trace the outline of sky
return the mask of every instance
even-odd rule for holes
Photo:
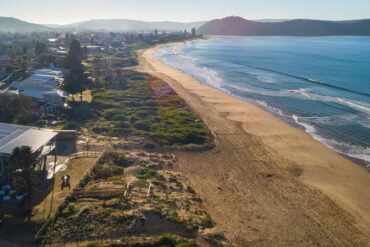
[[[131,19],[149,21],[163,21],[163,20],[188,22],[197,21],[204,21],[233,15],[237,16],[241,16],[247,19],[290,19],[299,18],[333,20],[342,20],[370,18],[370,0],[0,0],[0,16],[10,16],[34,23],[45,24],[64,24],[93,19]]]

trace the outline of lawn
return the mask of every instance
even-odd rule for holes
[[[49,215],[53,215],[56,211],[58,207],[63,201],[70,192],[66,187],[62,192],[60,185],[61,181],[61,177],[68,174],[71,178],[71,190],[76,187],[76,186],[82,178],[86,171],[90,169],[95,162],[97,158],[78,158],[71,161],[68,166],[66,171],[59,172],[55,176],[55,181],[54,188],[46,198],[33,208],[33,214],[32,221],[37,222],[43,222],[47,219]]]
[[[92,101],[92,97],[91,90],[86,90],[82,92],[82,101],[85,102],[91,103]],[[78,93],[79,94],[69,95],[68,97],[68,101],[81,101],[80,94]]]

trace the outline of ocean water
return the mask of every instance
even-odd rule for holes
[[[202,82],[256,104],[278,116],[282,119],[302,128],[316,139],[322,142],[331,148],[343,154],[370,162],[370,37],[362,37],[343,36],[339,37],[223,37],[206,40],[188,42],[178,46],[165,46],[158,50],[156,56],[169,65],[190,74]]]

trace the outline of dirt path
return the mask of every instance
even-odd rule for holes
[[[182,166],[183,171],[203,200],[212,217],[220,227],[224,229],[228,238],[237,246],[370,246],[370,239],[368,233],[358,226],[358,222],[320,191],[304,184],[297,178],[304,172],[302,167],[286,159],[263,143],[261,138],[248,134],[239,122],[231,120],[229,114],[224,113],[219,108],[230,102],[209,98],[208,91],[201,86],[184,80],[180,83],[172,78],[154,69],[146,60],[142,58],[140,70],[154,75],[166,80],[189,105],[199,113],[204,121],[216,136],[216,148],[208,152],[176,152],[177,157]]]

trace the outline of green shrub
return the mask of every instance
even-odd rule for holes
[[[104,118],[106,118],[107,120],[111,120],[118,121],[113,119],[116,117],[122,115],[124,118],[124,111],[120,109],[107,109],[109,110],[105,110],[103,113]]]
[[[149,125],[147,122],[142,121],[138,120],[140,121],[135,122],[134,127],[139,130],[146,131],[150,131],[151,129],[150,123]]]
[[[139,173],[135,175],[138,179],[142,179],[142,180],[151,178],[157,175],[158,173],[157,171],[149,168],[145,168]]]
[[[105,126],[94,126],[92,129],[92,131],[98,134],[104,133],[108,132],[110,128]]]
[[[154,142],[150,141],[147,141],[143,143],[143,147],[147,149],[153,149],[157,148],[157,146]]]
[[[68,121],[63,127],[63,129],[68,130],[78,129],[79,125],[78,123],[72,121]]]
[[[74,214],[76,212],[75,203],[69,203],[67,207],[67,210],[69,214]]]
[[[76,122],[85,122],[89,120],[93,116],[92,112],[93,110],[91,109],[89,104],[85,102],[76,102],[74,103],[73,103],[71,108],[68,112],[68,120],[70,120]]]
[[[100,161],[103,165],[105,163],[120,166],[124,167],[124,166],[128,165],[128,161],[126,155],[122,153],[116,152],[108,152],[110,153],[105,153],[103,157],[100,160]]]
[[[78,217],[85,213],[86,212],[90,211],[90,208],[88,206],[85,206],[81,207],[79,211],[75,216]]]
[[[115,116],[111,118],[111,120],[116,121],[125,121],[126,120],[126,116],[123,114],[119,114],[115,115]]]
[[[109,178],[108,177],[108,181],[114,182],[118,182],[122,181],[122,177],[120,176],[113,176]]]
[[[79,182],[77,187],[79,188],[83,188],[84,187],[88,184],[91,179],[91,177],[88,173],[88,175],[84,176]]]
[[[121,121],[120,123],[119,121],[118,127],[126,129],[126,128],[130,128],[131,125],[127,122],[125,121]]]
[[[145,167],[148,163],[148,161],[144,160],[139,160],[133,165],[138,166]]]
[[[126,155],[122,153],[115,153],[113,156],[113,164],[120,166],[126,166],[128,163]]]
[[[130,117],[130,122],[132,123],[136,123],[134,122],[138,121],[138,117],[137,119],[135,116],[131,116],[133,117]]]
[[[101,247],[105,246],[97,242],[89,242],[91,243],[87,243],[86,246],[87,247]]]
[[[168,234],[161,236],[158,242],[158,245],[161,246],[172,247],[176,247],[177,242],[177,238],[173,235]]]
[[[107,179],[113,176],[117,176],[122,175],[124,171],[123,168],[116,165],[112,163],[108,164],[101,163],[95,167],[94,166],[93,173],[93,178],[97,180],[100,179]],[[121,159],[123,160],[118,161],[125,164],[126,160]],[[101,162],[104,161],[103,157]]]
[[[195,240],[190,240],[188,241],[184,240],[182,241],[181,241],[174,246],[179,247],[195,247],[197,246]]]

